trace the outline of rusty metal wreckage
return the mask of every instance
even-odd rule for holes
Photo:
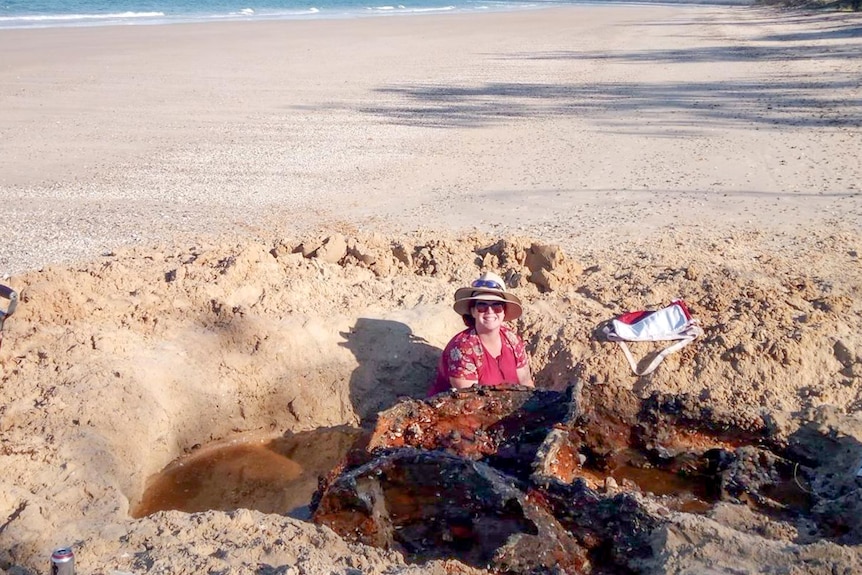
[[[454,390],[423,400],[406,400],[379,414],[374,428],[322,482],[312,502],[313,522],[328,526],[349,540],[401,551],[409,561],[455,558],[469,565],[504,573],[637,573],[639,563],[654,554],[650,534],[667,523],[667,510],[703,514],[720,501],[739,503],[777,520],[792,521],[812,509],[813,493],[807,488],[816,472],[812,463],[775,438],[768,421],[757,416],[746,422],[701,406],[695,397],[654,394],[644,399],[606,385],[584,387],[575,383],[563,392],[518,387]],[[836,534],[836,525],[822,525],[824,538]]]

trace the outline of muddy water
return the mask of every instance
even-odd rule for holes
[[[616,480],[621,486],[626,487],[626,482],[631,482],[642,492],[663,498],[665,505],[670,508],[691,513],[704,514],[709,512],[718,499],[717,493],[705,481],[684,476],[664,469],[637,467],[630,465],[622,465],[613,470],[610,476]]]
[[[591,488],[599,490],[606,489],[608,479],[612,479],[617,486],[616,491],[637,491],[652,496],[660,498],[665,506],[675,510],[698,514],[708,513],[719,499],[718,488],[714,479],[684,474],[677,471],[649,465],[633,450],[625,450],[616,458],[611,468],[599,469],[593,466],[588,466],[578,469],[577,477],[584,479]]]
[[[341,426],[253,441],[245,440],[228,440],[200,448],[191,454],[176,460],[151,479],[141,501],[132,511],[132,516],[138,518],[163,510],[178,510],[186,512],[213,510],[229,511],[241,508],[252,509],[267,513],[285,514],[302,519],[309,518],[308,505],[317,486],[319,476],[324,475],[341,461],[360,434],[360,430],[351,427]]]

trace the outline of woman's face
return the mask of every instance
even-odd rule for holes
[[[471,307],[471,314],[476,322],[476,328],[478,332],[483,333],[494,331],[499,329],[504,320],[506,310],[504,302],[493,302],[477,301]]]

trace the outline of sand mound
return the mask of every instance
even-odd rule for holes
[[[8,283],[22,295],[16,314],[7,320],[0,355],[0,427],[4,468],[0,506],[0,567],[15,573],[42,569],[53,545],[74,544],[81,572],[206,572],[319,573],[470,572],[454,562],[408,567],[397,553],[349,545],[330,531],[286,517],[247,511],[193,513],[165,512],[135,521],[128,516],[152,475],[193,447],[226,437],[270,435],[366,421],[404,396],[423,397],[442,346],[461,326],[450,306],[452,292],[487,267],[499,271],[525,302],[526,312],[516,327],[526,338],[538,386],[559,389],[575,379],[619,393],[692,393],[703,405],[734,413],[741,423],[765,411],[780,432],[789,435],[810,421],[859,443],[858,413],[862,410],[862,326],[860,234],[849,231],[784,237],[774,248],[756,234],[716,237],[675,234],[644,247],[632,244],[576,255],[523,238],[340,235],[128,250],[75,266],[50,268],[11,278]],[[804,543],[798,531],[718,512],[711,518],[680,515],[679,524],[688,535],[656,534],[659,557],[644,573],[722,556],[722,562],[780,565],[803,560],[813,574],[821,567],[854,564],[858,541]],[[704,338],[669,358],[650,377],[634,377],[618,348],[593,337],[597,325],[621,311],[662,306],[677,296],[685,299],[706,330]],[[655,350],[650,344],[635,344],[636,354]]]

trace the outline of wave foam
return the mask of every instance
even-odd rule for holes
[[[58,14],[36,15],[28,15],[0,17],[0,22],[63,22],[97,20],[148,18],[153,18],[164,17],[166,13],[160,12],[123,12],[119,13],[95,14]]]

